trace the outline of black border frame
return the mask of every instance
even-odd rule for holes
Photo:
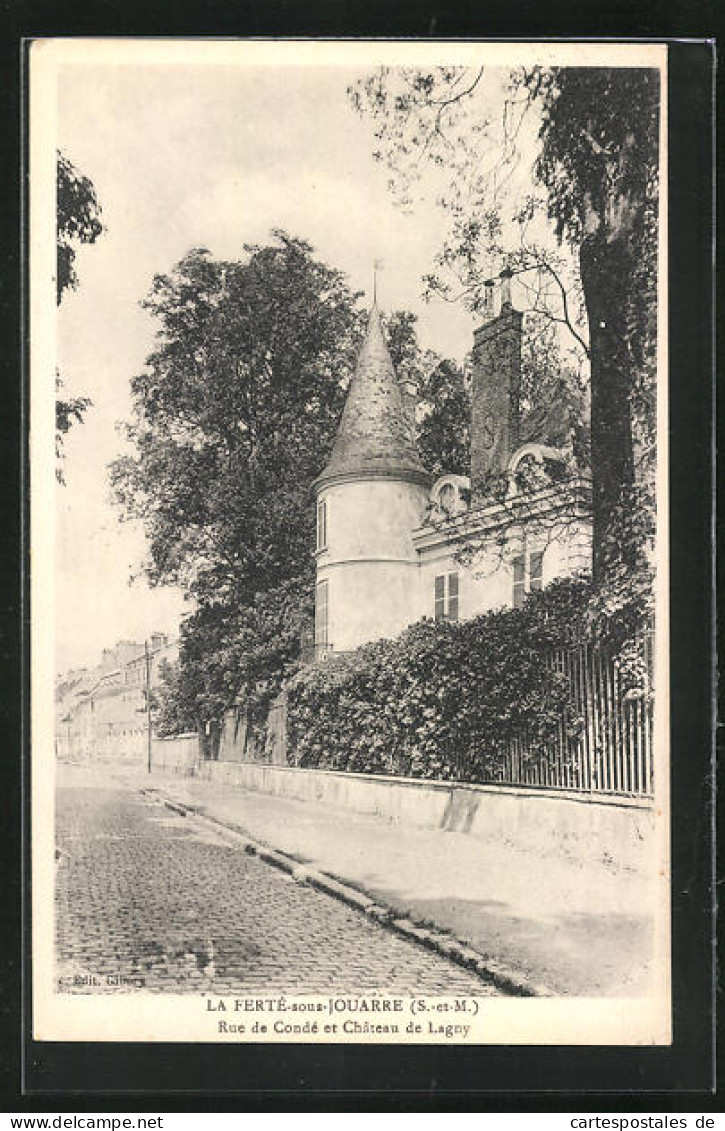
[[[673,42],[669,51],[670,255],[670,427],[672,808],[674,1044],[669,1048],[476,1047],[256,1046],[39,1043],[29,1040],[29,977],[19,993],[21,941],[29,974],[29,934],[15,908],[29,892],[28,796],[8,755],[22,739],[25,787],[28,773],[29,671],[27,552],[26,381],[27,326],[24,227],[5,254],[0,315],[7,323],[6,342],[19,341],[20,366],[10,350],[1,357],[6,431],[1,495],[22,555],[23,571],[19,574],[14,535],[1,541],[0,558],[5,571],[5,610],[17,614],[17,628],[0,656],[5,665],[2,721],[9,727],[4,765],[9,818],[2,831],[9,843],[4,894],[12,909],[3,932],[3,967],[17,1010],[2,1011],[6,1110],[212,1110],[242,1102],[246,1110],[320,1110],[515,1110],[565,1105],[562,1110],[604,1110],[711,1109],[715,1082],[714,1041],[712,857],[714,636],[712,520],[714,388],[713,373],[713,42]],[[60,26],[57,8],[18,8],[5,53],[5,73],[22,75],[4,106],[11,120],[2,135],[6,158],[0,172],[8,212],[25,189],[25,38],[41,35],[198,34],[186,13],[144,12],[140,2],[76,14]],[[367,35],[483,36],[487,28],[452,22],[449,10],[419,8],[409,13],[354,12],[351,5],[331,3],[322,28],[316,14],[281,3],[266,8],[218,11],[214,37],[243,34],[324,37]],[[555,24],[550,9],[528,14],[528,31],[521,31],[521,13],[513,7],[499,15],[498,38],[536,39]],[[668,33],[703,22],[690,3],[670,4],[664,23]],[[599,37],[622,32],[629,13],[615,6],[600,14]],[[654,10],[638,32],[652,35]],[[24,870],[18,870],[17,842],[22,844]],[[22,284],[14,291],[11,264]]]

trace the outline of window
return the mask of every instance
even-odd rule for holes
[[[435,620],[442,620],[457,621],[459,613],[459,576],[456,572],[436,576],[434,582],[434,610]]]
[[[513,608],[519,608],[524,604],[525,591],[525,555],[518,555],[513,562]]]
[[[326,645],[329,643],[328,638],[328,581],[322,581],[317,584],[316,589],[315,612],[315,645]]]
[[[445,575],[440,575],[435,577],[434,590],[434,604],[435,620],[437,621],[445,618]]]
[[[327,504],[326,500],[319,500],[317,506],[317,551],[326,548],[327,542]]]
[[[542,590],[543,572],[543,559],[544,555],[542,551],[531,552],[529,560],[529,591]]]
[[[543,565],[544,551],[533,551],[527,554],[518,555],[513,560],[513,608],[519,608],[523,606],[525,596],[529,592],[541,590],[543,585]]]

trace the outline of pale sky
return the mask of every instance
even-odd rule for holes
[[[156,272],[166,272],[193,246],[205,246],[218,257],[244,257],[244,243],[268,240],[270,228],[281,227],[310,241],[321,259],[348,274],[352,286],[370,294],[373,259],[383,259],[378,298],[384,309],[407,308],[419,313],[421,343],[460,360],[471,346],[473,322],[463,309],[445,304],[427,306],[420,301],[421,276],[429,269],[440,239],[439,216],[430,205],[407,217],[394,207],[386,186],[387,170],[373,162],[370,126],[349,107],[345,89],[361,72],[339,67],[297,68],[72,65],[59,69],[57,130],[60,149],[94,182],[107,229],[95,244],[78,250],[79,291],[66,293],[58,315],[58,358],[71,392],[90,396],[94,406],[66,438],[65,485],[57,490],[56,653],[58,670],[95,663],[102,648],[123,637],[141,640],[155,629],[175,632],[184,603],[176,590],[148,588],[142,577],[130,584],[130,576],[139,571],[146,547],[141,529],[120,523],[110,500],[106,467],[122,446],[115,423],[130,417],[130,378],[141,370],[152,344],[153,322],[139,306]]]

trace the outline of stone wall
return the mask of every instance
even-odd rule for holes
[[[335,809],[373,815],[389,821],[413,827],[445,830],[478,838],[503,841],[530,852],[601,860],[616,868],[647,870],[654,845],[654,808],[650,802],[634,798],[602,797],[558,791],[516,787],[453,785],[449,783],[329,771],[217,762],[203,764],[200,773],[205,779],[264,793],[316,803]]]
[[[221,730],[219,743],[218,758],[221,761],[239,762],[244,760],[247,747],[247,723],[245,713],[235,709],[231,709],[225,714]]]
[[[152,767],[156,772],[188,773],[197,771],[201,760],[199,735],[192,732],[170,737],[161,738],[154,735],[152,742]]]

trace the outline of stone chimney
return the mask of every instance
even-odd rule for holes
[[[512,307],[510,295],[510,275],[502,275],[501,312],[474,332],[472,375],[471,464],[472,506],[479,505],[491,497],[491,488],[498,476],[505,472],[510,458],[519,446],[519,415],[522,326],[522,313]]]

